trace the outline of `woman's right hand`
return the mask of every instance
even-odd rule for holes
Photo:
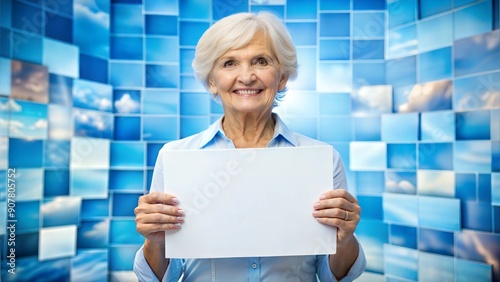
[[[156,192],[154,192],[144,195],[139,198],[138,205],[134,210],[136,217],[136,230],[148,240],[152,243],[160,245],[165,245],[165,235],[164,231],[174,229],[179,229],[184,220],[184,210],[178,206],[179,200],[172,194]]]

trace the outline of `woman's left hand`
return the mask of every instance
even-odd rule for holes
[[[333,189],[335,190],[330,190],[322,194],[319,199],[314,205],[313,215],[317,220],[318,222],[332,226],[338,227],[337,236],[338,244],[340,245],[347,244],[353,237],[354,232],[359,222],[360,218],[361,209],[356,198],[347,191],[343,189]]]

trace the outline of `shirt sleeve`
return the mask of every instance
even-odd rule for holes
[[[143,246],[141,246],[141,248],[136,252],[134,263],[133,270],[137,277],[140,282],[147,281],[152,281],[157,282],[159,281],[152,270],[149,266],[144,256],[143,251]]]
[[[333,189],[343,189],[348,190],[348,186],[347,181],[344,165],[341,157],[339,153],[334,148],[333,161],[333,169],[334,167],[333,176],[333,185],[334,185]]]
[[[328,256],[323,256],[323,259],[318,260],[317,269],[317,274],[320,281],[324,282],[328,281],[341,282],[347,282],[352,281],[360,276],[364,271],[366,267],[366,259],[363,248],[359,242],[359,251],[358,256],[348,273],[344,278],[339,281],[335,277],[332,273],[329,264]],[[334,149],[334,185],[333,189],[343,189],[348,190],[347,180],[344,165],[341,157],[339,153]]]
[[[144,256],[143,251],[143,247],[141,247],[136,254],[134,262],[133,270],[137,277],[139,282],[159,282],[159,281],[147,262]],[[163,278],[161,282],[178,282],[182,274],[183,270],[182,262],[177,259],[171,259],[169,265]]]
[[[144,256],[143,249],[143,245],[137,252],[135,256],[133,270],[136,275],[141,282],[146,281],[152,281],[156,282],[159,281],[147,262]],[[159,192],[163,191],[163,173],[162,162],[163,154],[161,149],[159,154],[154,168],[150,192],[158,191]],[[182,273],[182,264],[180,260],[175,260],[171,259],[170,262],[162,281],[163,282],[173,282],[178,281]]]
[[[348,282],[352,281],[360,276],[364,271],[366,267],[366,258],[363,250],[361,244],[357,243],[359,244],[359,251],[357,259],[351,267],[348,273],[345,277],[338,281],[332,273],[329,265],[329,261],[328,256],[324,256],[320,259],[318,259],[317,268],[317,274],[319,281],[324,282],[331,282],[329,281],[338,282]]]

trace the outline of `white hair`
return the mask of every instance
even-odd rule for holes
[[[290,34],[285,26],[277,16],[269,12],[261,12],[259,13],[239,13],[231,15],[220,20],[214,24],[203,34],[198,43],[196,49],[195,57],[192,64],[196,78],[203,84],[206,89],[209,89],[209,78],[215,62],[224,54],[230,50],[242,48],[248,44],[257,32],[264,32],[271,44],[272,52],[277,58],[280,69],[285,77],[291,80],[296,78],[297,74],[297,61],[296,50],[293,44]],[[281,98],[284,94],[285,89],[279,98],[277,94],[277,99]]]

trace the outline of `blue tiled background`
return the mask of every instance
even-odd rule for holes
[[[202,33],[215,21],[233,12],[270,10],[283,18],[296,43],[300,68],[298,79],[290,83],[287,97],[276,110],[292,129],[335,145],[346,165],[350,191],[357,195],[363,211],[357,233],[368,258],[367,270],[358,281],[500,281],[500,29],[498,0],[321,0],[313,1],[291,0],[113,0],[1,0],[0,5],[0,211],[1,281],[32,281],[42,277],[47,281],[133,281],[132,265],[134,254],[144,240],[135,230],[133,209],[149,185],[157,152],[165,142],[188,136],[203,130],[221,115],[222,110],[195,79],[191,67],[195,46]],[[15,169],[16,191],[16,275],[8,273],[10,232],[7,228],[9,169]]]

